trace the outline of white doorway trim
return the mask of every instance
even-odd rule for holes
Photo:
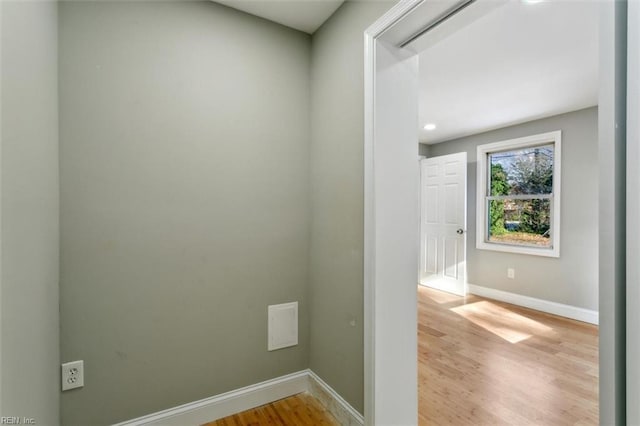
[[[380,267],[387,261],[379,251],[381,244],[391,238],[390,223],[380,226],[386,213],[378,210],[385,200],[378,179],[386,166],[384,159],[381,163],[379,132],[380,112],[380,93],[377,89],[379,76],[376,69],[381,37],[386,31],[421,4],[424,0],[409,0],[400,2],[374,23],[365,33],[365,94],[364,199],[364,319],[365,325],[364,348],[364,382],[365,425],[402,424],[417,424],[417,298],[416,294],[419,226],[418,192],[419,184],[417,154],[417,138],[415,138],[415,155],[409,168],[416,171],[412,181],[416,191],[405,202],[411,206],[400,205],[406,215],[416,214],[415,224],[403,223],[405,230],[415,229],[415,242],[403,241],[402,250],[409,248],[408,256],[414,258],[415,267],[409,272],[416,279],[409,281],[414,293],[404,286],[401,294],[393,294],[390,283],[382,283]],[[415,95],[415,123],[409,131],[415,131],[417,123],[417,90]],[[412,98],[410,93],[397,93],[401,97],[406,94],[409,105]],[[401,335],[393,337],[394,330],[401,330]],[[405,312],[409,315],[393,316],[396,312]],[[384,307],[377,305],[383,300],[389,303]],[[417,61],[416,57],[416,75],[413,79],[417,84]],[[398,216],[398,212],[391,212],[391,218]],[[385,300],[389,294],[396,297]],[[389,109],[386,116],[394,113]],[[415,196],[414,204],[409,200]],[[386,238],[380,234],[384,231]]]
[[[423,0],[403,0],[365,31],[365,74],[364,219],[365,425],[404,425],[417,424],[417,382],[416,293],[419,225],[418,212],[417,112],[409,121],[406,116],[416,95],[409,92],[410,87],[417,86],[417,75],[410,77],[417,56],[397,47],[397,34],[414,32],[410,27],[421,23],[416,17],[424,13],[428,15],[438,2]],[[619,335],[625,328],[619,321],[625,301],[620,298],[620,290],[624,288],[624,275],[609,264],[607,256],[600,256],[600,282],[606,279],[610,284],[600,286],[601,341],[600,364],[600,424],[615,424],[624,417],[624,366],[620,364],[620,351],[624,351],[624,342]],[[601,56],[600,120],[600,150],[605,150],[607,159],[619,155],[625,143],[615,134],[616,118],[626,93],[618,91],[612,82],[620,72],[621,62],[608,55]],[[600,34],[601,46],[614,52],[627,42],[620,35],[623,19],[626,23],[626,3],[607,1],[602,3]],[[620,171],[610,169],[600,175],[601,255],[604,247],[619,247],[619,236],[603,228],[602,217],[611,214],[607,220],[614,220],[624,202],[624,196],[605,206],[602,192],[619,184]],[[413,133],[415,153],[409,162],[405,155]],[[404,263],[398,258],[397,252],[406,257]],[[617,10],[625,7],[624,19]],[[405,81],[398,81],[397,76],[404,76]],[[603,347],[604,342],[611,343],[611,347]],[[640,237],[630,234],[627,239]],[[396,136],[390,139],[392,129]],[[402,282],[408,276],[409,282]]]

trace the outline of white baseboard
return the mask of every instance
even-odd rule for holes
[[[313,371],[308,370],[309,374],[310,384],[309,392],[320,401],[323,406],[335,417],[339,424],[346,426],[362,426],[364,423],[364,417],[345,400],[340,395],[318,376]]]
[[[290,374],[208,398],[175,407],[120,423],[113,426],[143,426],[160,425],[173,426],[198,425],[221,418],[303,392],[307,391],[309,387],[308,370]]]
[[[560,316],[598,325],[599,321],[599,312],[569,305],[562,304],[508,292],[475,285],[468,284],[468,291],[472,294],[513,304]]]
[[[151,414],[116,424],[115,426],[174,426],[197,425],[212,421],[282,399],[303,392],[309,392],[321,401],[327,410],[345,426],[363,426],[363,417],[337,393],[313,372],[308,369],[299,372],[290,374],[232,391]]]

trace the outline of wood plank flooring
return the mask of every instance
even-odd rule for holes
[[[598,328],[592,325],[474,296],[464,298],[418,286],[419,382],[419,425],[492,425],[541,426],[598,425]]]
[[[321,405],[317,399],[307,393],[302,393],[284,399],[208,423],[203,426],[262,426],[266,425],[281,426],[339,426],[339,424],[331,414]]]

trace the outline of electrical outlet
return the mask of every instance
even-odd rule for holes
[[[83,360],[74,361],[62,364],[61,369],[62,387],[62,391],[78,388],[84,386],[84,375]]]
[[[507,271],[507,277],[510,279],[514,279],[515,277],[515,269],[511,268],[508,268]]]

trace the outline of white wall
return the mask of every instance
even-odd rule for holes
[[[1,386],[0,416],[16,416],[34,418],[37,424],[55,425],[59,423],[59,330],[58,307],[59,228],[58,146],[57,41],[57,3],[50,1],[2,1],[1,24],[1,150],[0,176],[1,186],[1,313],[0,322],[1,362],[0,366]]]
[[[374,301],[370,326],[373,334],[369,341],[375,349],[371,367],[373,375],[366,384],[375,384],[374,409],[368,413],[367,423],[371,425],[417,425],[418,401],[417,389],[418,385],[417,298],[416,285],[419,266],[419,166],[417,161],[414,130],[417,126],[418,57],[382,40],[375,40],[374,137],[367,140],[365,177],[367,181],[365,227],[368,231],[365,242],[367,253],[365,268],[372,268],[365,284],[365,299]]]
[[[472,284],[596,311],[598,307],[598,109],[595,107],[517,125],[429,146],[421,145],[422,153],[431,157],[464,151],[468,153],[468,209],[467,222],[468,237],[467,260],[468,282]],[[561,254],[559,258],[553,258],[476,249],[476,182],[477,170],[476,147],[482,144],[555,131],[562,130]],[[507,268],[515,268],[515,279],[507,279]]]
[[[602,2],[599,26],[600,38],[599,54],[600,60],[599,123],[598,127],[599,175],[599,281],[600,320],[599,329],[600,425],[626,425],[626,385],[625,334],[626,322],[625,309],[626,287],[626,210],[625,177],[626,167],[625,148],[626,130],[626,18],[627,2]]]

